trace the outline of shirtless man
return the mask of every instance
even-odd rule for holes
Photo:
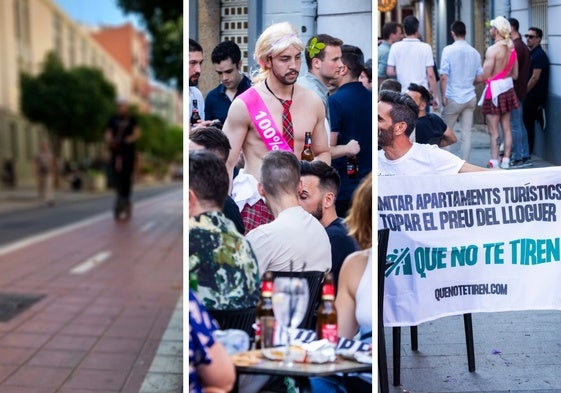
[[[325,110],[322,102],[317,94],[296,84],[301,65],[303,45],[302,41],[298,38],[296,30],[288,23],[284,22],[271,25],[261,35],[257,41],[254,57],[258,61],[260,68],[258,75],[254,79],[254,86],[235,99],[231,104],[223,129],[230,141],[231,149],[227,164],[230,177],[232,179],[233,170],[242,152],[246,165],[233,181],[232,195],[242,213],[246,231],[273,220],[273,216],[267,208],[263,199],[257,191],[257,182],[259,178],[262,157],[270,150],[291,150],[290,141],[282,137],[279,144],[275,143],[283,133],[283,106],[280,100],[292,100],[290,111],[293,128],[293,152],[299,159],[303,149],[305,132],[312,132],[312,148],[315,158],[330,164],[331,158],[329,151],[325,126]],[[267,140],[261,136],[254,123],[255,118],[264,119],[258,115],[250,115],[247,104],[247,97],[256,93],[270,113],[273,125],[280,132]]]
[[[511,111],[518,108],[519,104],[514,88],[513,81],[518,75],[518,64],[513,43],[510,37],[510,24],[506,18],[499,16],[490,22],[490,35],[494,40],[494,44],[486,50],[483,73],[477,80],[486,82],[486,87],[479,103],[482,107],[482,113],[486,115],[491,144],[490,150],[491,158],[487,166],[491,168],[499,168],[499,154],[500,139],[498,125],[499,121],[503,130],[504,144],[504,157],[500,163],[500,167],[504,169],[509,168],[512,145]]]

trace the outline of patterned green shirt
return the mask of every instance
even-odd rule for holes
[[[236,229],[235,224],[224,216],[222,212],[212,211],[190,218],[189,225],[189,269],[190,281],[195,280],[198,288],[192,288],[206,308],[210,310],[228,310],[255,307],[259,297],[259,285],[260,279],[258,263],[249,243]]]

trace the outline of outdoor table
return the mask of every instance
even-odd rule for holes
[[[253,350],[232,356],[236,369],[237,375],[244,374],[255,374],[275,376],[286,376],[293,377],[296,381],[301,393],[311,392],[311,388],[308,377],[319,377],[340,374],[346,375],[352,373],[372,372],[372,365],[343,358],[339,355],[334,362],[329,362],[320,364],[310,363],[301,363],[295,362],[292,366],[288,367],[279,361],[270,360],[263,357],[260,350]],[[241,357],[259,358],[258,362],[251,364],[245,362],[236,364],[236,359],[240,358]],[[237,390],[237,380],[236,382],[236,392]]]

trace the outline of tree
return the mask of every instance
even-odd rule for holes
[[[154,158],[170,163],[178,158],[182,152],[183,148],[183,133],[182,128],[168,125],[165,122],[160,116],[152,114],[139,114],[138,117],[140,127],[142,131],[142,135],[137,144],[138,150],[148,154]]]
[[[79,139],[89,142],[101,140],[105,123],[114,109],[115,95],[115,87],[105,79],[100,69],[82,66],[67,71],[55,53],[49,52],[46,57],[41,71],[36,77],[25,73],[21,74],[21,110],[29,120],[43,124],[48,130],[52,140],[55,154],[60,155],[60,143],[64,138]]]
[[[135,13],[140,15],[146,27],[152,38],[151,47],[152,47],[151,62],[151,66],[156,79],[168,83],[174,83],[178,91],[182,91],[183,77],[183,13],[182,2],[178,0],[118,0],[117,4],[126,13]]]

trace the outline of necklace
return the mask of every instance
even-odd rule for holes
[[[266,78],[265,81],[265,85],[268,91],[282,104],[286,101],[289,101],[289,100],[284,100],[280,98],[272,91],[268,85],[267,80]],[[294,90],[294,85],[293,83],[292,87],[290,100],[291,101],[292,101]]]

